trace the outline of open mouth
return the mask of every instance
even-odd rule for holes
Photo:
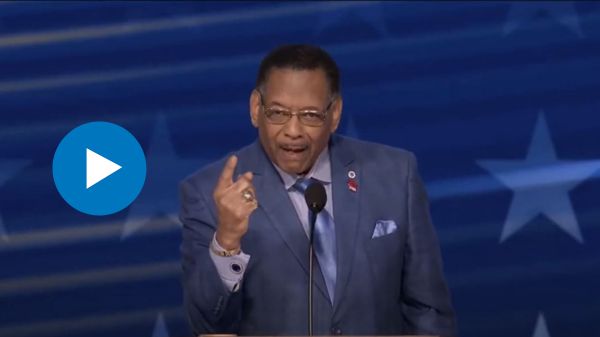
[[[280,145],[280,147],[285,153],[293,155],[302,153],[308,149],[308,146],[304,145],[287,145],[283,144],[285,145]]]

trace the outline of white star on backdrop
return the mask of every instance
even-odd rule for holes
[[[509,10],[506,22],[503,28],[504,37],[516,31],[524,22],[531,20],[540,13],[544,13],[564,26],[574,33],[580,38],[584,38],[584,34],[581,28],[578,16],[573,2],[526,2],[512,4]]]
[[[543,112],[539,116],[527,155],[524,160],[480,160],[476,162],[514,192],[507,218],[502,230],[500,242],[503,242],[518,231],[537,215],[544,215],[554,222],[561,229],[580,243],[583,243],[583,239],[568,192],[594,174],[600,167],[600,160],[578,161],[570,161],[558,160]]]
[[[384,14],[383,3],[381,2],[366,2],[364,6],[363,6],[358,3],[350,7],[322,13],[319,18],[319,21],[315,28],[315,34],[319,35],[326,29],[352,17],[353,16],[362,20],[363,20],[374,28],[381,37],[387,37],[389,33],[386,26]]]
[[[538,316],[535,329],[533,335],[533,337],[550,337],[544,316],[541,312]]]
[[[27,160],[18,160],[0,159],[0,188],[9,180],[19,172],[31,162]],[[4,241],[8,241],[9,239],[6,229],[3,222],[2,214],[0,212],[0,239]]]
[[[152,217],[160,215],[167,216],[174,225],[181,225],[176,215],[178,208],[178,183],[184,178],[201,167],[207,160],[199,159],[182,159],[178,157],[172,144],[165,116],[160,114],[155,125],[154,132],[147,151],[147,175],[144,188],[136,200],[132,203],[122,232],[121,239],[126,239],[142,228]]]
[[[169,333],[165,322],[163,313],[159,313],[157,317],[153,331],[152,337],[169,337]]]

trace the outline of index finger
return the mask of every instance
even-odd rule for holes
[[[219,190],[225,189],[233,184],[233,173],[237,164],[237,158],[234,154],[228,159],[218,180],[216,189]]]

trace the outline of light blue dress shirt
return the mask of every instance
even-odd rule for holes
[[[305,201],[304,194],[292,187],[299,178],[312,178],[321,182],[325,188],[327,195],[327,201],[325,208],[333,218],[333,201],[331,183],[331,166],[328,148],[325,148],[316,161],[314,165],[306,176],[291,175],[285,172],[273,163],[283,182],[284,186],[301,222],[307,237],[309,236],[308,209]],[[234,292],[239,289],[239,285],[242,279],[250,258],[250,255],[241,252],[237,255],[229,257],[223,257],[216,254],[209,249],[211,257],[224,284],[229,290]],[[212,244],[215,249],[219,250],[223,250],[213,236]]]

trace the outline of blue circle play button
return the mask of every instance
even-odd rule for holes
[[[55,153],[53,161],[53,178],[58,191],[65,201],[74,208],[81,212],[92,215],[107,215],[120,211],[132,203],[143,187],[146,175],[146,163],[143,150],[133,135],[125,129],[115,124],[104,122],[90,122],[82,125],[72,130],[62,139]]]

